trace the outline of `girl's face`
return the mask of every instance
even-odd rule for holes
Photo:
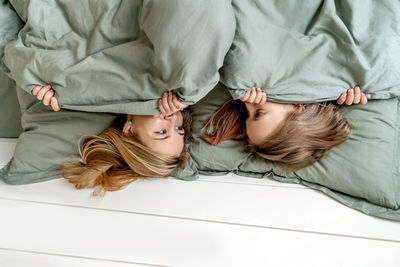
[[[165,155],[172,156],[179,156],[184,148],[184,138],[185,132],[183,128],[183,117],[180,111],[168,116],[165,116],[160,114],[152,116],[146,115],[128,115],[126,123],[124,127],[124,133],[128,131],[136,135],[142,143],[155,152]],[[130,127],[126,126],[130,123]]]
[[[246,133],[248,137],[251,144],[256,145],[260,145],[279,128],[290,113],[294,111],[295,105],[293,104],[279,103],[267,101],[263,104],[245,103],[248,113],[248,117],[246,120]]]

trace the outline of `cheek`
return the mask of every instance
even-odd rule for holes
[[[246,120],[246,134],[251,144],[256,144],[258,140],[256,132],[254,128],[250,122],[249,124]]]
[[[260,145],[265,142],[265,141],[271,133],[271,128],[269,124],[263,123],[257,123],[249,122],[248,124],[247,122],[246,133],[248,138],[251,144],[256,145]]]
[[[259,140],[250,132],[247,132],[247,134],[248,140],[250,144],[257,145]]]

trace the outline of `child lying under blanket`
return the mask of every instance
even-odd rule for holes
[[[180,103],[176,95],[170,91],[164,93],[158,104],[161,113],[153,116],[145,115],[134,115],[128,114],[125,121],[121,123],[117,121],[98,136],[88,136],[82,146],[81,153],[81,161],[62,166],[63,176],[78,188],[95,188],[94,195],[103,194],[107,191],[119,190],[138,178],[170,176],[174,171],[185,166],[186,158],[185,142],[189,139],[191,119],[188,111],[184,110],[187,105]],[[31,92],[45,105],[50,105],[55,112],[60,110],[58,102],[50,85],[36,86]]]
[[[281,168],[287,171],[294,171],[308,166],[320,159],[333,147],[344,142],[350,137],[351,127],[336,105],[332,103],[292,104],[267,101],[266,93],[259,88],[253,88],[247,91],[240,101],[231,99],[224,103],[210,118],[205,125],[205,137],[208,142],[215,145],[221,142],[235,137],[241,134],[246,133],[251,150],[259,156],[274,163]],[[357,86],[341,94],[337,101],[338,105],[367,104],[367,97]]]

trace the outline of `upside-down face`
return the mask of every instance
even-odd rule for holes
[[[294,112],[298,104],[293,104],[279,103],[268,101],[262,104],[245,103],[248,113],[248,117],[246,120],[246,133],[251,144],[256,145],[260,145],[270,136],[281,127],[283,123],[287,117],[290,113]]]
[[[141,142],[156,153],[158,153],[169,156],[179,156],[183,150],[184,146],[184,139],[185,131],[183,128],[183,117],[180,111],[167,116],[160,114],[152,116],[146,115],[128,115],[127,120],[124,126],[123,132],[127,134],[135,134]]]

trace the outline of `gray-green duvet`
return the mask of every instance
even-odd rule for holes
[[[400,80],[400,1],[302,1],[286,3],[281,1],[175,0],[143,1],[125,0],[84,0],[80,1],[60,0],[1,1],[0,30],[2,35],[0,51],[4,55],[1,68],[17,82],[16,90],[22,114],[21,120],[23,129],[13,160],[0,171],[0,178],[7,183],[20,184],[42,181],[59,177],[58,165],[77,156],[78,138],[84,134],[97,134],[109,125],[116,113],[157,114],[157,100],[165,90],[173,89],[185,103],[192,104],[194,136],[188,147],[191,159],[187,167],[175,174],[180,179],[196,179],[198,174],[219,175],[230,172],[253,177],[268,177],[284,182],[301,183],[324,192],[351,207],[376,216],[400,220],[399,112]],[[355,128],[352,138],[334,149],[322,160],[310,167],[295,173],[286,173],[246,152],[241,140],[231,140],[214,147],[206,144],[201,136],[201,120],[207,118],[229,97],[239,98],[248,89],[255,85],[262,88],[272,100],[280,102],[311,102],[333,100],[349,87],[360,85],[371,101],[366,105],[345,108],[344,113]],[[29,94],[34,85],[51,83],[63,108],[61,112],[53,112]],[[1,86],[0,93],[7,94],[14,88]],[[7,27],[9,21],[19,22]]]

